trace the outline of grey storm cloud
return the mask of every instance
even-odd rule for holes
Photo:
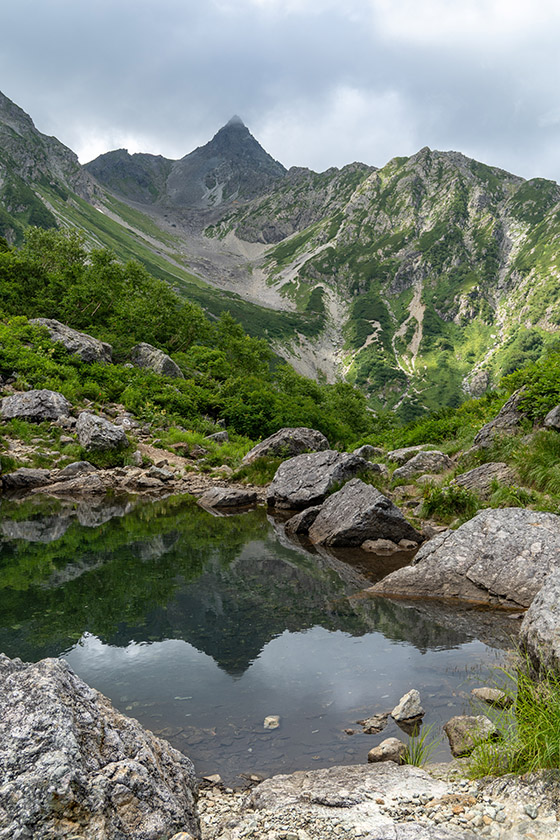
[[[559,52],[557,48],[560,12],[553,0],[460,0],[347,0],[344,4],[326,0],[130,0],[20,0],[3,8],[4,42],[0,54],[1,90],[31,115],[40,131],[53,134],[76,151],[83,161],[117,146],[179,158],[207,140],[236,112],[270,153],[286,165],[304,165],[319,170],[357,160],[380,166],[395,155],[411,155],[423,146],[456,150],[527,177],[541,176],[560,180],[560,164],[557,151],[560,138]]]

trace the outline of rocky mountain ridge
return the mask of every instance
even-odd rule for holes
[[[265,152],[239,118],[233,118],[210,142],[177,161],[119,150],[107,153],[80,170],[71,151],[35,130],[30,118],[4,97],[1,113],[3,148],[18,165],[5,166],[0,198],[0,232],[14,242],[26,224],[79,226],[94,243],[108,244],[124,259],[134,256],[213,313],[229,307],[251,333],[263,337],[300,372],[332,381],[342,377],[366,392],[373,410],[391,409],[406,421],[435,408],[457,405],[467,395],[480,395],[520,364],[540,358],[555,341],[560,318],[558,253],[554,243],[560,234],[560,186],[541,178],[526,180],[455,153],[423,149],[409,158],[395,158],[380,169],[358,163],[320,173],[295,167],[288,171]],[[5,185],[15,183],[13,171],[22,171],[19,205]]]

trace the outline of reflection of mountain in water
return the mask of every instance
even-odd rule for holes
[[[361,566],[324,552],[314,553],[279,540],[262,510],[234,517],[214,518],[185,499],[172,499],[117,512],[106,518],[99,511],[100,527],[81,527],[64,509],[57,515],[49,511],[43,520],[4,520],[0,573],[1,600],[0,648],[10,655],[31,659],[60,654],[88,632],[113,645],[180,638],[212,657],[220,667],[232,674],[242,674],[270,640],[287,630],[297,632],[317,625],[355,635],[378,631],[391,640],[406,641],[421,649],[456,646],[481,634],[487,643],[502,646],[491,634],[507,637],[511,621],[492,614],[491,624],[455,611],[356,596],[370,583]],[[58,534],[49,545],[44,542],[45,533]]]

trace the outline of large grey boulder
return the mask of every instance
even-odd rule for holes
[[[416,475],[428,473],[439,473],[454,467],[453,461],[446,455],[438,450],[433,451],[419,452],[408,460],[403,466],[397,468],[394,472],[392,478],[396,480],[408,479]]]
[[[453,597],[468,601],[509,606],[528,607],[550,573],[560,567],[560,517],[549,513],[542,513],[520,508],[510,508],[501,510],[485,509],[455,531],[446,531],[434,537],[420,548],[411,565],[397,570],[372,587],[368,591],[375,594],[422,597]]]
[[[130,355],[130,360],[134,366],[144,368],[148,368],[162,375],[174,378],[185,378],[179,367],[167,354],[147,343],[141,343],[132,348]]]
[[[259,443],[246,454],[242,461],[243,465],[251,464],[260,457],[267,456],[279,456],[292,457],[307,452],[322,451],[328,449],[329,445],[327,438],[319,431],[304,427],[297,427],[293,428],[283,428]]]
[[[36,326],[42,326],[46,328],[54,342],[60,342],[69,352],[78,356],[85,362],[90,363],[94,362],[111,363],[112,359],[112,348],[110,344],[101,341],[87,334],[75,330],[54,319],[39,318],[31,319],[29,323]]]
[[[392,462],[402,465],[404,464],[420,451],[426,450],[426,448],[434,448],[427,444],[422,444],[393,450],[388,452],[386,458]]]
[[[522,388],[512,394],[494,419],[483,426],[474,438],[473,448],[487,448],[491,446],[494,439],[497,435],[512,434],[518,431],[520,423],[525,416],[520,407],[524,394],[524,389]]]
[[[560,569],[549,575],[524,616],[520,631],[520,639],[530,658],[539,669],[560,671]]]
[[[123,448],[128,445],[128,440],[122,426],[118,426],[103,418],[85,411],[79,414],[76,426],[76,430],[78,441],[82,447],[90,451],[103,450],[109,450]]]
[[[490,494],[493,482],[497,480],[500,484],[509,485],[514,484],[516,480],[515,474],[511,468],[505,463],[501,462],[488,462],[456,477],[453,483],[471,491],[475,492],[484,497]]]
[[[246,507],[254,504],[257,500],[257,496],[256,491],[244,490],[228,487],[213,487],[206,491],[197,502],[203,507],[230,508]]]
[[[5,419],[17,418],[32,422],[55,421],[68,415],[72,405],[62,394],[46,389],[39,389],[25,392],[19,392],[3,398],[0,404],[0,414]]]
[[[365,541],[381,538],[397,542],[403,538],[417,541],[421,541],[421,536],[407,521],[401,512],[392,502],[373,486],[366,484],[358,478],[354,478],[326,499],[309,530],[309,537],[312,542],[330,546],[359,546]]]
[[[359,473],[370,469],[369,462],[355,455],[331,450],[302,454],[283,462],[279,467],[268,489],[267,500],[269,506],[286,509],[301,509],[319,504],[336,485],[354,477]]]
[[[139,723],[118,713],[107,699],[80,680],[63,660],[47,659],[32,665],[0,655],[0,837],[39,840],[76,837],[100,840],[159,840],[183,829],[200,838],[196,808],[197,786],[192,761],[141,727]]]

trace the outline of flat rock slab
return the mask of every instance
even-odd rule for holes
[[[268,489],[267,500],[269,506],[285,509],[299,510],[322,503],[330,491],[337,485],[370,469],[369,462],[355,455],[331,450],[302,454],[283,462],[279,467]]]
[[[319,431],[305,427],[297,427],[293,428],[283,428],[259,443],[246,454],[242,461],[243,465],[251,464],[260,457],[267,456],[277,456],[292,457],[307,452],[322,451],[328,449],[329,445],[327,438]]]
[[[33,422],[55,421],[68,416],[72,405],[62,394],[46,389],[39,389],[25,392],[19,392],[4,398],[0,401],[0,414],[5,419],[17,418]]]
[[[335,767],[322,770],[296,772],[290,775],[275,776],[259,784],[247,798],[245,808],[233,822],[230,818],[223,834],[220,825],[215,836],[235,840],[244,836],[264,838],[269,836],[264,826],[268,820],[289,826],[296,823],[309,825],[312,837],[359,836],[364,840],[475,840],[476,834],[453,826],[447,827],[414,822],[397,822],[383,811],[383,804],[405,794],[439,798],[445,796],[449,789],[447,783],[434,779],[421,769],[411,766],[399,766],[391,761],[361,766]]]
[[[26,664],[0,654],[0,776],[1,780],[0,837],[42,840],[57,838],[86,837],[90,840],[160,840],[180,830],[189,830],[196,839],[200,837],[196,807],[197,785],[192,761],[141,727],[139,723],[118,713],[107,699],[81,681],[63,660],[47,659],[35,664]]]
[[[521,643],[527,651],[531,659],[540,669],[560,671],[560,571],[555,571],[548,576],[539,592],[536,596],[523,619],[520,632]]]
[[[500,462],[488,462],[456,477],[453,483],[475,492],[484,497],[490,494],[493,482],[497,480],[500,484],[509,485],[516,483],[516,477],[514,472],[506,463]]]
[[[387,539],[396,542],[404,538],[417,541],[421,541],[421,536],[405,518],[399,509],[377,489],[364,483],[357,477],[345,484],[343,488],[327,498],[309,530],[309,537],[312,542],[329,546],[359,546],[366,540]]]
[[[257,495],[255,491],[243,490],[227,487],[215,487],[208,490],[199,498],[198,503],[204,507],[218,507],[227,508],[246,507],[255,504],[257,500]]]
[[[528,607],[550,573],[560,567],[560,517],[553,514],[536,512],[520,508],[509,508],[501,510],[485,509],[455,531],[446,531],[434,537],[420,548],[411,565],[397,570],[369,589],[373,594],[431,598],[452,597],[467,601],[514,607]]]
[[[87,334],[75,330],[54,319],[38,318],[28,321],[32,325],[45,327],[48,331],[53,342],[60,342],[71,353],[78,356],[81,360],[87,363],[98,362],[109,364],[112,360],[112,348],[110,344],[101,341]]]
[[[2,483],[5,490],[28,490],[36,487],[40,487],[48,484],[52,481],[51,476],[51,471],[46,469],[20,468],[11,473],[8,473],[2,476]]]
[[[453,468],[454,464],[452,460],[442,452],[435,450],[436,451],[419,452],[411,458],[402,466],[397,468],[394,472],[392,478],[394,480],[408,479],[416,475],[426,473],[439,473],[449,469]]]

